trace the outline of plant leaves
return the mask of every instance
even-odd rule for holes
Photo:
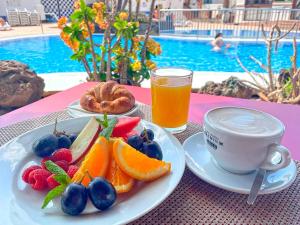
[[[118,121],[117,118],[111,118],[113,119],[109,119],[108,122],[108,126],[103,129],[100,133],[100,136],[102,136],[106,138],[107,139],[109,139],[112,133],[114,128]]]
[[[47,170],[56,175],[68,177],[70,180],[70,178],[66,172],[60,167],[50,160],[49,160],[45,162],[45,167],[46,165]]]
[[[63,29],[63,32],[69,34],[73,32],[71,31],[73,31],[71,27],[67,26],[66,25]]]
[[[71,178],[69,176],[61,175],[54,175],[54,177],[53,177],[58,183],[67,185],[71,183]]]
[[[48,205],[50,201],[57,197],[58,197],[63,193],[67,186],[68,185],[62,184],[49,191],[45,197],[41,208],[43,209]]]

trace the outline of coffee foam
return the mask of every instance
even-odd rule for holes
[[[258,111],[247,109],[241,108],[227,107],[222,108],[218,108],[211,111],[207,115],[207,120],[214,128],[237,134],[259,136],[270,136],[274,135],[279,134],[284,130],[282,123],[275,118],[267,114]]]

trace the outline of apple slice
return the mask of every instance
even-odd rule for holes
[[[70,148],[72,155],[72,160],[71,164],[75,164],[82,160],[83,158],[89,151],[99,135],[100,129],[101,131],[101,127],[94,117],[92,117],[83,129],[79,134],[75,141],[73,143]]]

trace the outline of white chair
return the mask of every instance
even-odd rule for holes
[[[20,21],[18,11],[17,9],[6,9],[7,14],[7,18],[8,22],[10,25],[11,26],[16,26],[20,25]]]
[[[40,15],[35,9],[34,11],[30,13],[30,24],[33,25],[40,25]]]
[[[23,9],[25,10],[19,10],[19,14],[20,22],[21,25],[30,25],[30,13],[26,10],[28,9]]]

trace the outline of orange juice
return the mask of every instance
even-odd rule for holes
[[[177,128],[186,125],[188,118],[189,103],[190,99],[191,87],[191,82],[186,78],[180,82],[175,82],[171,80],[172,78],[161,77],[156,79],[157,80],[152,79],[151,84],[152,106],[152,121],[157,124],[165,128]]]

